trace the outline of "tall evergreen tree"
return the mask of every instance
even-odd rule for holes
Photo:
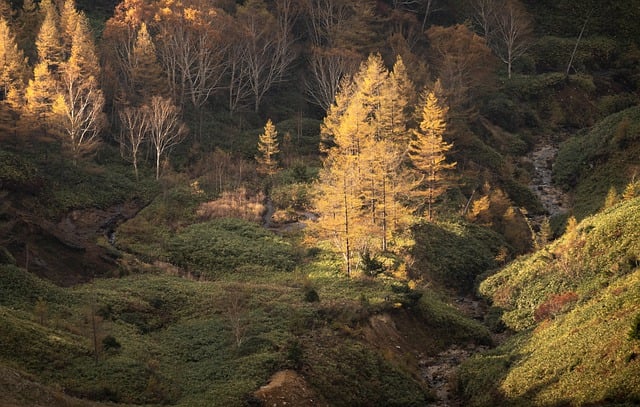
[[[65,59],[68,58],[71,53],[71,48],[74,41],[73,38],[75,34],[77,24],[80,18],[80,14],[76,9],[75,0],[65,0],[60,11],[60,24],[61,42],[64,52]]]
[[[27,77],[27,60],[23,52],[19,49],[15,38],[5,18],[0,17],[0,100],[5,98],[10,87],[12,87],[19,91],[24,89],[25,81]]]
[[[64,59],[64,55],[59,26],[59,16],[55,7],[50,0],[43,0],[40,6],[42,14],[44,12],[44,18],[35,41],[39,62],[47,64],[48,68],[55,71]]]
[[[395,237],[407,218],[408,212],[401,203],[401,195],[409,188],[401,186],[407,182],[403,174],[403,154],[406,149],[407,138],[401,134],[406,131],[406,118],[404,118],[405,98],[400,96],[395,82],[383,64],[380,55],[371,55],[351,81],[343,84],[322,125],[321,130],[326,156],[318,185],[318,199],[316,205],[321,216],[317,226],[320,232],[330,232],[324,237],[332,237],[338,249],[342,251],[350,273],[353,253],[364,255],[387,250],[389,239]]]
[[[433,206],[436,202],[437,198],[445,192],[448,186],[445,176],[445,171],[454,168],[457,163],[447,163],[445,154],[453,147],[442,138],[446,128],[446,118],[447,108],[441,105],[434,91],[430,91],[427,95],[422,112],[422,121],[419,129],[414,130],[412,139],[409,145],[409,156],[414,169],[419,175],[413,189],[415,195],[422,198],[426,207],[425,213],[429,221],[433,220]]]
[[[133,50],[132,61],[132,82],[134,95],[131,94],[134,104],[139,103],[152,95],[164,95],[167,93],[166,88],[166,79],[158,60],[154,43],[145,23],[142,23],[137,35]]]
[[[269,119],[264,128],[264,132],[259,135],[258,148],[259,153],[255,158],[258,165],[257,171],[261,174],[272,176],[277,172],[278,163],[275,156],[280,152],[277,137],[277,131],[271,120]]]
[[[75,18],[75,27],[72,36],[72,41],[69,59],[66,64],[68,69],[77,69],[80,75],[88,80],[92,80],[97,82],[100,76],[100,66],[98,63],[98,58],[93,36],[90,29],[88,18],[82,13],[78,13]]]
[[[19,48],[23,49],[30,61],[35,61],[37,58],[37,52],[35,46],[35,40],[42,20],[38,12],[37,3],[33,0],[23,0],[22,7],[17,13],[16,24],[20,28],[16,33],[17,40]]]
[[[33,129],[40,128],[46,135],[51,115],[51,108],[57,96],[59,82],[54,76],[49,68],[48,61],[44,61],[37,64],[34,69],[34,77],[29,82],[25,92],[25,105],[21,119],[26,128]]]
[[[16,121],[19,115],[19,111],[22,107],[22,100],[25,89],[25,82],[27,74],[27,60],[23,52],[19,49],[15,38],[5,18],[0,16],[0,121],[2,129],[9,133],[15,132],[16,126]]]

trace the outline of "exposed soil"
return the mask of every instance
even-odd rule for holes
[[[293,370],[283,370],[274,374],[267,385],[263,386],[254,393],[255,397],[260,400],[265,407],[287,406],[296,407],[327,407],[329,406],[309,385],[303,377]]]
[[[110,250],[108,242],[113,244],[116,238],[114,230],[119,223],[136,215],[144,205],[137,201],[129,201],[104,210],[93,208],[72,211],[58,221],[52,221],[34,216],[23,211],[11,208],[6,211],[11,215],[9,220],[0,224],[1,245],[6,247],[14,256],[18,265],[60,286],[70,286],[88,281],[97,276],[108,275],[117,265],[117,255],[115,251]],[[100,245],[99,237],[105,237]]]

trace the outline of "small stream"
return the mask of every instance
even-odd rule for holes
[[[436,396],[436,400],[427,405],[431,407],[462,407],[462,402],[456,398],[455,389],[455,375],[459,365],[474,354],[490,349],[484,346],[454,344],[436,355],[427,357],[420,361],[420,368],[424,379]],[[564,213],[568,210],[567,195],[560,189],[552,184],[552,168],[559,148],[551,143],[542,143],[531,152],[528,157],[533,165],[535,172],[529,186],[539,199],[546,211],[548,217]],[[460,300],[457,306],[461,312],[471,318],[482,319],[483,311],[483,306],[481,302],[475,299],[464,298]],[[501,335],[496,334],[493,341],[497,344],[506,339]],[[533,221],[541,222],[544,216]]]
[[[552,144],[545,143],[538,146],[530,153],[529,157],[534,166],[535,170],[530,187],[539,199],[550,217],[567,212],[567,206],[568,208],[566,195],[561,189],[553,185],[552,180],[552,167],[558,152],[558,147]]]

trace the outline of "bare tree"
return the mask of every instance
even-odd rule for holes
[[[348,50],[335,48],[327,49],[317,47],[312,49],[309,59],[310,76],[305,82],[306,88],[306,92],[309,97],[310,101],[318,105],[326,111],[334,101],[341,81],[344,77],[350,77],[358,68],[360,61],[360,55]]]
[[[474,0],[472,4],[473,10],[473,21],[480,34],[484,36],[486,42],[500,60],[507,65],[508,78],[511,78],[513,62],[522,56],[528,49],[531,43],[531,36],[533,29],[533,19],[519,0]]]
[[[495,21],[495,30],[494,34],[489,42],[497,56],[507,65],[508,77],[511,78],[513,62],[524,54],[531,44],[530,38],[533,30],[533,23],[531,17],[522,4],[517,0],[506,0],[501,6],[496,8]]]
[[[60,127],[64,136],[64,142],[70,147],[74,164],[77,164],[77,160],[83,155],[94,151],[100,142],[99,135],[106,121],[103,111],[104,103],[104,97],[101,90],[97,86],[93,78],[86,78],[71,70],[65,70],[62,75],[60,92],[53,104],[53,110],[55,121]]]
[[[337,29],[342,24],[349,18],[352,13],[347,0],[303,0],[303,8],[304,12],[307,16],[305,20],[312,43],[316,46],[333,46]]]
[[[239,7],[236,18],[243,30],[245,35],[241,37],[245,48],[242,61],[246,65],[248,85],[253,95],[254,101],[254,111],[258,111],[263,98],[267,91],[271,89],[273,85],[283,80],[286,73],[296,56],[296,53],[293,46],[295,42],[291,32],[292,17],[290,11],[280,10],[275,17],[268,11],[262,0],[248,0],[243,6]],[[291,1],[282,2],[281,10],[291,6]]]
[[[121,127],[117,142],[120,144],[121,156],[126,159],[131,161],[134,168],[134,172],[137,180],[139,179],[138,166],[138,155],[146,138],[147,133],[149,129],[149,123],[145,117],[145,109],[128,106],[118,111]]]
[[[414,13],[422,13],[422,23],[421,27],[423,32],[425,31],[427,23],[429,18],[433,13],[441,10],[442,8],[438,4],[438,0],[393,0],[393,5],[395,9],[403,10],[408,11]]]
[[[230,293],[226,303],[227,308],[225,314],[233,334],[235,346],[237,348],[244,342],[249,326],[249,322],[246,313],[247,313],[246,304],[248,300],[246,294],[236,290]]]
[[[198,9],[198,13],[192,12],[194,16],[190,18],[183,17],[186,12],[174,13],[171,18],[158,19],[157,25],[160,57],[176,98],[183,104],[186,98],[199,111],[215,90],[222,88],[221,83],[227,67],[224,57],[230,42],[222,37],[227,24],[226,15],[222,10],[208,10]]]
[[[229,111],[233,113],[246,106],[247,102],[251,95],[251,91],[248,78],[249,74],[249,70],[247,65],[243,63],[245,56],[248,51],[244,45],[240,37],[240,33],[236,33],[237,35],[231,41],[227,56],[228,90]]]
[[[148,121],[149,131],[149,137],[155,151],[156,171],[156,179],[160,178],[161,159],[168,154],[170,150],[185,139],[187,132],[187,128],[185,124],[181,122],[178,108],[173,103],[170,99],[159,96],[153,96],[149,104],[143,106],[145,114],[145,120]]]
[[[499,6],[499,2],[496,0],[476,0],[472,3],[473,11],[472,20],[479,30],[481,35],[486,39],[491,38],[495,25],[496,11]]]

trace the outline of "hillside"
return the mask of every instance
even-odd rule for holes
[[[519,259],[482,282],[480,290],[503,314],[502,320],[508,329],[518,332],[504,344],[463,364],[460,371],[459,385],[470,406],[495,405],[497,399],[503,405],[635,405],[640,399],[639,353],[640,289],[640,237],[637,226],[640,221],[640,200],[636,198],[616,205],[599,214],[586,218],[554,243],[531,255]]]
[[[35,0],[0,0],[0,406],[413,406],[495,406],[636,405],[640,404],[640,51],[640,1],[500,0],[447,1],[267,0]]]

